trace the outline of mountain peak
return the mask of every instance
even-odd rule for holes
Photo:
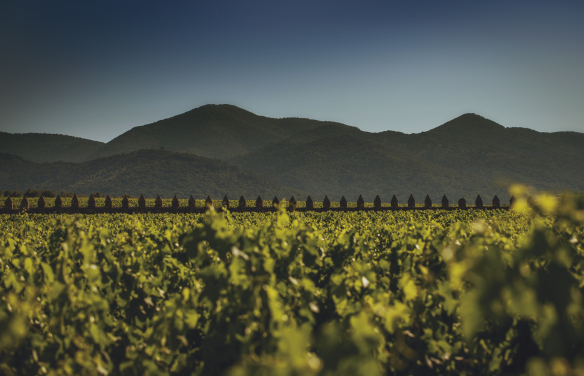
[[[211,114],[232,115],[259,116],[251,112],[241,108],[234,105],[226,104],[208,104],[192,109],[182,114],[195,114],[199,113],[204,114]]]
[[[474,113],[466,113],[441,125],[429,131],[430,132],[453,133],[463,133],[467,134],[472,133],[477,133],[500,132],[506,129],[505,127],[495,122]]]

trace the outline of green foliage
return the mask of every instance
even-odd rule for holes
[[[532,208],[519,191],[516,211],[360,212],[290,213],[234,213],[65,216],[0,215],[0,354],[0,368],[13,374],[212,375],[435,375],[569,374],[580,369],[584,337],[582,296],[584,256],[584,200],[566,197],[560,205],[548,197],[535,197]]]

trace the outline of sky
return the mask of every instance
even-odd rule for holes
[[[545,132],[584,130],[584,1],[457,0],[311,1],[177,1],[143,0],[56,1],[0,0],[0,131],[15,133],[60,133],[106,142],[131,128],[173,116],[206,104],[231,104],[267,117],[300,117],[341,122],[371,132],[390,130],[413,133],[424,132],[465,113],[473,112],[507,127],[523,127]]]

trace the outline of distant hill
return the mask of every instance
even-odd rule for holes
[[[0,153],[0,179],[4,189],[17,189],[22,191],[28,188],[73,191],[83,195],[98,191],[105,194],[115,195],[130,194],[136,197],[143,193],[147,197],[155,197],[158,193],[164,198],[171,198],[176,194],[181,198],[187,198],[192,194],[196,198],[204,198],[208,195],[215,199],[221,198],[226,194],[233,199],[238,199],[242,194],[248,199],[255,199],[260,194],[268,200],[274,197],[305,196],[306,194],[300,190],[289,188],[254,172],[242,171],[237,167],[221,161],[189,154],[158,150],[141,150],[127,154],[111,156],[82,163],[35,163],[16,156]]]
[[[490,199],[496,194],[506,196],[506,187],[495,187],[490,181],[475,174],[463,178],[458,172],[437,165],[409,153],[405,153],[398,148],[367,140],[346,134],[324,136],[316,140],[305,142],[287,140],[270,146],[232,161],[243,168],[259,172],[282,183],[311,193],[313,198],[322,199],[326,193],[331,200],[338,201],[344,194],[349,201],[356,201],[360,193],[368,203],[373,201],[376,195],[380,195],[383,201],[388,202],[395,193],[400,201],[405,203],[411,193],[421,203],[428,193],[437,204],[445,193],[453,203],[461,197],[474,199],[478,193]]]
[[[492,121],[475,114],[465,114],[427,132],[407,135],[394,132],[384,132],[376,135],[375,139],[381,143],[398,147],[405,153],[409,153],[434,164],[467,175],[479,175],[493,182],[499,182],[503,184],[518,182],[531,185],[539,189],[548,190],[581,190],[584,186],[584,140],[584,134],[575,132],[544,133],[524,128],[506,128]]]
[[[329,123],[313,130],[308,134],[295,134],[286,139],[230,161],[246,169],[261,173],[289,186],[308,191],[319,197],[325,194],[334,196],[363,194],[367,201],[379,194],[388,201],[394,193],[403,202],[412,192],[419,201],[429,194],[436,203],[445,193],[451,201],[462,197],[474,199],[479,192],[488,201],[496,194],[505,200],[508,185],[515,182],[527,184],[546,190],[583,190],[584,180],[584,134],[573,132],[542,133],[527,129],[507,128],[475,114],[465,114],[430,131],[418,134],[406,134],[390,131],[378,133],[364,132],[358,129]]]
[[[295,133],[303,133],[327,123],[313,120],[296,118],[277,119],[259,116],[232,105],[206,105],[176,116],[150,124],[133,128],[112,140],[99,149],[93,152],[88,159],[148,148],[163,148],[167,150],[190,153],[202,156],[224,160],[240,155],[246,154],[262,147],[281,140]]]
[[[55,134],[26,133],[22,134],[13,134],[4,132],[0,132],[0,152],[14,154],[35,162],[52,162],[57,161],[74,162],[86,160],[89,156],[104,145],[104,143],[77,137]]]
[[[84,149],[65,136],[42,135],[47,141],[47,146],[37,139],[38,147],[22,143],[13,145],[11,153],[25,158],[21,161],[11,161],[11,165],[28,164],[26,153],[38,152],[37,161],[42,160],[41,155],[60,154],[59,160],[80,161],[83,154],[89,162],[65,168],[63,162],[29,168],[38,172],[28,177],[17,171],[3,180],[25,185],[12,186],[6,185],[4,189],[42,188],[31,183],[42,182],[48,188],[56,188],[55,184],[65,175],[68,186],[93,190],[92,186],[99,184],[112,191],[129,193],[131,188],[145,190],[151,182],[138,176],[137,171],[147,172],[150,165],[160,176],[169,176],[166,182],[157,177],[152,182],[152,193],[165,187],[169,193],[173,185],[181,181],[178,165],[183,162],[185,179],[195,190],[199,172],[204,170],[209,177],[202,189],[235,192],[235,188],[260,187],[254,184],[264,178],[268,188],[280,183],[278,188],[310,193],[314,199],[321,200],[325,194],[337,202],[342,195],[354,202],[360,193],[369,202],[379,193],[383,201],[389,201],[394,193],[402,203],[412,194],[421,202],[427,193],[437,203],[445,193],[453,203],[463,196],[471,201],[480,193],[487,202],[497,193],[503,201],[508,200],[507,187],[516,182],[530,185],[542,190],[560,191],[565,190],[584,191],[584,134],[575,132],[544,133],[522,128],[508,128],[475,114],[464,114],[431,130],[417,134],[407,134],[391,131],[372,133],[339,123],[297,118],[274,119],[260,116],[231,105],[207,105],[168,119],[131,129],[106,144],[92,142]],[[166,154],[161,149],[189,154],[198,161],[178,162],[187,154]],[[203,167],[218,164],[218,159],[231,163],[220,168]],[[73,142],[69,147],[52,140],[67,140]],[[124,166],[112,162],[128,156]],[[193,174],[187,168],[191,162],[196,167]],[[100,172],[103,166],[108,166],[108,174]],[[132,152],[141,149],[152,149],[136,154]],[[164,171],[167,161],[171,166],[170,171]],[[238,177],[229,182],[228,174]],[[0,160],[0,171],[6,172]],[[195,155],[216,159],[211,161]],[[237,178],[247,182],[239,185]],[[233,170],[235,164],[242,170]],[[132,178],[126,179],[129,170]]]

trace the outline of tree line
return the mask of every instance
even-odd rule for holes
[[[40,197],[41,195],[46,198],[54,198],[57,196],[57,192],[54,190],[41,190],[29,188],[23,193],[17,190],[0,190],[0,196],[5,197],[14,197],[18,198],[25,197]],[[62,197],[66,197],[70,198],[74,196],[74,192],[61,191],[59,194]],[[105,195],[99,192],[96,192],[92,193],[95,198],[105,197]],[[85,197],[82,195],[77,195],[80,197]]]

